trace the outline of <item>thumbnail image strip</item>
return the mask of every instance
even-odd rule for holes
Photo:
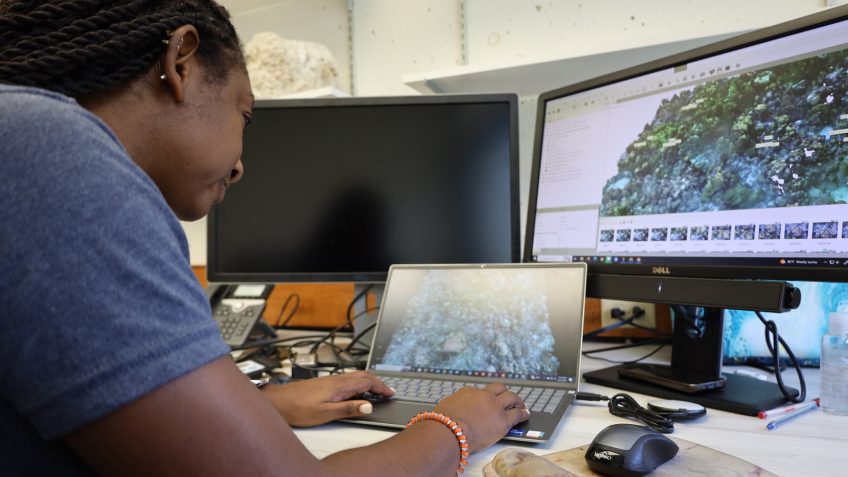
[[[709,226],[703,225],[705,226],[694,226],[690,228],[690,240],[697,241],[705,241],[709,239]]]
[[[803,222],[801,223],[787,223],[785,226],[784,239],[807,239],[809,235],[809,222]]]
[[[670,241],[686,241],[688,237],[688,231],[687,227],[672,227],[671,230]]]
[[[651,228],[651,241],[666,241],[668,237],[668,228]]]
[[[734,226],[734,240],[754,240],[755,228],[755,224],[745,224],[743,225],[738,225]]]
[[[731,225],[723,225],[719,226],[712,226],[712,234],[713,240],[731,240]]]
[[[782,223],[773,223],[771,224],[759,224],[758,237],[761,240],[779,240],[781,236]]]
[[[832,221],[828,222],[814,222],[812,230],[812,239],[831,239],[838,238],[838,221]]]

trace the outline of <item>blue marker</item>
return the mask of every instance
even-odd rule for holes
[[[799,416],[804,414],[818,409],[818,405],[812,406],[799,410],[797,412],[781,417],[770,422],[766,426],[768,430],[772,430],[786,422],[791,420]]]

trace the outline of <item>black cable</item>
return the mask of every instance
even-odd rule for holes
[[[582,355],[588,358],[602,360],[614,364],[632,364],[637,363],[653,355],[658,352],[667,344],[671,343],[671,336],[661,334],[652,329],[645,327],[641,327],[650,331],[660,336],[659,338],[618,346],[613,346],[597,350],[583,351]],[[634,360],[626,361],[616,361],[601,357],[590,356],[597,353],[640,346],[654,343],[660,343],[659,346],[648,354]],[[615,308],[611,311],[612,317],[621,321],[593,331],[583,335],[584,339],[593,337],[597,335],[605,332],[628,324],[635,325],[634,320],[644,315],[644,310],[639,307],[633,307],[633,316],[622,320],[624,313],[620,308]]]
[[[598,349],[584,351],[581,353],[585,356],[592,354],[622,349],[627,349],[640,346],[658,343],[669,344],[671,337],[662,337],[660,338],[655,338],[641,341],[618,345],[615,345]]]
[[[283,342],[298,340],[304,338],[320,338],[325,335],[321,334],[319,335],[311,335],[292,337],[287,337],[269,338],[269,339],[247,342],[243,345],[231,347],[231,351],[235,351],[252,348],[274,344],[285,343]]]
[[[665,337],[646,341],[624,345],[616,346],[595,350],[583,351],[581,354],[587,358],[600,360],[614,364],[635,364],[657,353],[666,345],[672,342],[671,338]],[[618,361],[591,355],[597,353],[629,348],[633,347],[646,345],[660,343],[657,348],[645,355],[634,360],[624,361]]]
[[[766,343],[773,359],[774,373],[778,386],[787,401],[797,403],[804,402],[806,395],[806,383],[800,366],[794,354],[786,342],[779,336],[776,323],[772,320],[766,320],[763,316],[760,311],[755,311],[756,316],[758,317],[765,327],[765,335]],[[788,391],[784,385],[780,366],[779,349],[778,343],[783,346],[789,358],[789,362],[795,369],[799,379],[800,389],[798,396],[792,396]]]
[[[353,326],[354,321],[363,315],[378,310],[379,308],[367,309],[350,317],[350,313],[354,303],[361,298],[371,287],[370,285],[357,295],[347,308],[346,322],[324,334],[311,335],[283,338],[275,338],[255,341],[230,349],[235,350],[246,349],[271,345],[279,345],[283,343],[294,341],[295,342],[284,347],[291,360],[293,368],[297,368],[305,371],[314,376],[319,371],[326,371],[332,374],[348,368],[358,368],[361,360],[357,358],[370,352],[370,346],[364,349],[355,349],[351,347],[357,344],[367,332],[374,328],[376,324],[370,326],[353,337],[352,341],[344,347],[335,343],[336,334],[344,328]],[[312,355],[315,365],[305,365],[297,363],[293,349],[307,345],[311,345],[306,355]],[[318,352],[323,343],[330,346],[336,359],[335,363],[321,363]],[[297,300],[294,309],[282,325],[283,327],[294,314],[299,306],[299,296],[291,298],[297,294],[292,294],[287,299],[278,317],[278,322],[290,300]],[[332,366],[330,370],[325,369]]]
[[[697,322],[682,305],[676,304],[669,305],[675,313],[675,317],[679,317],[687,323],[689,327],[687,333],[694,339],[702,338],[704,333],[703,327],[698,324]]]
[[[284,302],[275,322],[275,328],[284,328],[291,320],[297,312],[301,303],[301,299],[298,293],[290,293]],[[294,301],[293,308],[286,318],[281,322],[282,317],[290,302]]]
[[[357,368],[360,361],[357,358],[359,351],[369,352],[371,348],[364,350],[352,350],[349,343],[346,347],[341,347],[335,343],[336,334],[342,329],[348,326],[352,326],[353,322],[361,316],[374,311],[379,308],[373,308],[364,310],[349,318],[347,322],[335,328],[324,335],[318,335],[318,339],[290,346],[290,348],[300,345],[309,344],[311,347],[308,353],[312,355],[317,365],[319,363],[318,354],[321,345],[326,344],[330,346],[336,359],[335,368],[331,370],[331,374],[336,371],[351,368]],[[349,357],[349,361],[345,362],[341,355],[343,353]],[[361,335],[370,330],[370,327],[359,334]],[[305,369],[312,369],[302,366],[298,367]],[[361,337],[357,338],[353,337],[358,341]],[[318,367],[326,367],[324,364]]]
[[[370,331],[376,327],[377,323],[376,322],[371,324],[359,333],[353,337],[352,341],[347,345],[347,349],[351,349],[352,346],[363,338],[366,333]],[[370,349],[370,345],[368,348]]]
[[[576,400],[595,401],[608,401],[608,409],[612,415],[638,420],[660,433],[672,433],[674,429],[674,421],[670,418],[650,410],[639,405],[637,401],[631,396],[625,393],[619,393],[609,397],[598,394],[590,393],[578,392],[576,396]]]
[[[325,342],[323,338],[318,340],[305,340],[297,342],[289,346],[288,354],[289,354],[293,368],[297,368],[306,371],[309,376],[317,376],[317,373],[322,371],[334,374],[340,371],[350,368],[356,369],[358,360],[345,349],[333,344]],[[335,358],[335,362],[322,362],[316,346],[324,343],[332,348]],[[312,364],[305,364],[299,363],[297,357],[300,355],[292,350],[295,348],[304,346],[307,345],[313,345],[304,355],[312,355]],[[342,357],[343,354],[348,356],[344,360]]]
[[[356,302],[363,297],[372,289],[374,285],[372,284],[367,286],[358,294],[357,294],[349,304],[347,308],[345,317],[346,319],[346,327],[353,329],[353,321],[356,319],[351,317],[351,312],[354,307]],[[365,309],[368,310],[367,303],[367,298],[366,300]]]
[[[591,331],[583,334],[583,339],[592,338],[602,333],[616,329],[626,325],[632,325],[634,320],[645,314],[644,310],[641,314],[632,313],[634,314],[629,318],[620,318],[625,315],[620,308],[614,308],[611,312],[613,318],[621,320],[621,321]]]
[[[287,346],[287,351],[292,367],[292,376],[295,377],[296,369],[305,371],[306,375],[310,377],[315,377],[319,371],[325,370],[323,368],[328,367],[321,364],[316,350],[315,343],[321,342],[324,338],[324,336],[319,335],[320,340],[312,339],[302,339]],[[294,353],[294,349],[308,345],[313,345],[304,355],[312,355],[312,364],[308,365],[298,363],[298,359],[299,353]]]
[[[329,339],[329,343],[332,347],[334,355],[338,361],[341,361],[340,353],[336,350],[341,349],[335,342],[336,334],[343,328],[354,329],[354,322],[358,317],[376,310],[379,308],[368,309],[367,304],[367,298],[365,305],[365,310],[352,317],[351,314],[356,302],[361,299],[375,286],[372,284],[367,286],[350,301],[347,307],[345,315],[345,323],[332,330],[328,333],[323,341],[316,343],[312,350],[314,353],[322,343]],[[345,348],[348,355],[352,357],[355,350],[350,350],[349,345]]]
[[[376,323],[369,326],[358,334],[344,347],[338,345],[335,341],[338,332],[345,328],[353,328],[354,321],[363,315],[376,311],[380,307],[366,309],[351,317],[352,310],[356,302],[364,296],[374,285],[369,285],[353,298],[346,310],[345,322],[325,334],[261,340],[248,343],[241,347],[231,348],[236,350],[295,341],[293,344],[285,346],[293,367],[306,371],[312,376],[319,371],[326,371],[332,374],[348,368],[357,368],[360,363],[359,357],[370,352],[370,346],[364,349],[356,349],[352,347],[360,343],[365,334],[376,326]],[[311,346],[306,354],[313,357],[314,365],[305,365],[297,363],[292,349],[307,345]],[[321,363],[318,353],[320,348],[323,343],[330,346],[336,359],[335,363]],[[288,305],[292,300],[296,300],[294,308],[281,326],[285,326],[299,307],[300,299],[296,294],[290,294],[283,306],[277,319],[279,321]]]
[[[671,433],[674,429],[674,424],[673,420],[641,406],[638,403],[634,398],[625,393],[619,393],[614,395],[609,400],[608,407],[611,414],[621,417],[636,419],[644,423],[649,427],[661,433]]]
[[[346,349],[336,345],[328,343],[332,350],[336,361],[328,363],[321,362],[320,357],[316,351],[315,355],[317,365],[324,367],[329,366],[334,366],[335,368],[342,369],[355,366],[357,362],[356,357],[353,355]],[[343,354],[347,355],[347,364],[344,364],[342,357]]]
[[[619,308],[614,308],[610,311],[612,318],[619,320],[620,321],[592,331],[583,335],[583,339],[590,339],[595,337],[598,335],[623,326],[628,325],[650,332],[658,336],[664,337],[668,336],[657,331],[656,329],[644,326],[633,321],[645,315],[645,311],[640,307],[634,305],[632,317],[624,318],[625,312]]]
[[[370,313],[379,309],[378,307],[364,310],[351,317],[350,316],[348,322],[335,328],[328,333],[321,342],[316,344],[316,349],[323,342],[328,342],[325,340],[330,339],[331,343],[335,344],[335,336],[337,332],[344,328],[348,326],[353,327],[353,322],[361,316]]]
[[[594,338],[598,335],[618,328],[632,323],[632,321],[624,320],[594,330],[584,334],[582,339],[590,339]]]
[[[641,329],[650,332],[655,335],[660,336],[668,336],[657,331],[656,328],[645,326],[636,322],[632,322],[628,324],[635,328]],[[616,307],[611,310],[612,317],[619,320],[624,320],[625,312],[618,307]],[[634,320],[646,315],[645,314],[645,310],[638,306],[633,306],[632,311]]]
[[[740,360],[736,360],[731,364],[749,366],[762,370],[770,374],[776,373],[776,371],[772,363],[763,362],[767,358],[752,357],[748,357]],[[782,372],[786,370],[789,359],[785,359],[781,358],[779,372]]]

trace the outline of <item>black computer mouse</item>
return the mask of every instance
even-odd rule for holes
[[[676,443],[664,435],[644,426],[629,424],[614,424],[603,429],[595,438],[587,450],[585,459],[590,469],[605,476],[624,477],[639,477],[649,473],[675,456],[679,450]]]

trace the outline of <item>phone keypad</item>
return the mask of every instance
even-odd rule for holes
[[[264,300],[240,299],[224,299],[214,308],[213,317],[219,325],[222,336],[227,343],[233,345],[242,345],[255,324],[258,320],[265,304]]]

